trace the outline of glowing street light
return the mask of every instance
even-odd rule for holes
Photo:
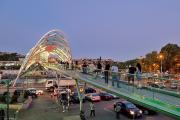
[[[159,58],[161,61],[161,71],[160,69],[161,73],[161,77],[162,75],[162,61],[164,56],[161,54],[160,53]]]

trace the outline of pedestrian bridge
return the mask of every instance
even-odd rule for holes
[[[132,85],[128,85],[121,81],[117,81],[113,87],[110,81],[109,84],[105,84],[103,79],[99,77],[94,77],[93,75],[85,74],[80,73],[82,72],[70,70],[64,70],[60,65],[59,67],[59,63],[71,62],[72,60],[71,52],[66,38],[62,32],[58,30],[52,30],[44,35],[38,42],[29,52],[26,56],[26,57],[21,67],[18,75],[14,83],[14,85],[15,85],[18,78],[24,75],[28,71],[35,69],[40,65],[46,70],[51,69],[57,71],[57,73],[62,74],[68,75],[75,79],[78,85],[77,81],[83,81],[94,86],[102,89],[109,92],[117,95],[134,103],[165,114],[169,116],[173,117],[177,119],[180,119],[180,98],[178,93],[176,94],[164,91],[158,90],[155,91],[154,89],[138,89],[134,86]]]

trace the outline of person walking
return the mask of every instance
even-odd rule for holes
[[[136,77],[138,81],[138,86],[136,87],[141,88],[141,82],[140,84],[141,78],[142,73],[141,75],[142,71],[140,63],[137,63],[136,68]]]
[[[86,61],[85,60],[82,66],[83,73],[87,74],[88,72],[87,73],[87,68],[88,66]]]
[[[64,90],[61,94],[61,100],[63,111],[64,113],[67,109],[68,100],[67,97],[67,92],[65,91]]]
[[[108,61],[106,61],[105,66],[104,73],[105,79],[105,83],[108,84],[109,76],[110,65]]]
[[[101,73],[102,69],[102,65],[100,61],[98,61],[96,72],[96,77]]]
[[[131,80],[132,81],[134,86],[134,75],[136,71],[136,68],[134,66],[130,66],[129,69],[128,82],[129,84]]]
[[[116,118],[119,119],[120,119],[120,115],[121,107],[120,105],[117,105],[115,111],[116,109]]]
[[[95,116],[95,107],[93,101],[91,101],[90,104],[90,116]]]
[[[116,63],[115,61],[111,68],[112,82],[112,86],[114,86],[114,83],[116,80],[117,84],[119,84],[118,79],[119,81],[119,72],[118,74],[119,71],[117,65],[116,67]]]

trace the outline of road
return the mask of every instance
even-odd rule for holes
[[[48,94],[45,94],[33,100],[32,106],[27,110],[25,110],[21,111],[19,115],[17,120],[64,120],[72,116],[73,118],[73,120],[79,115],[79,104],[74,104],[70,106],[70,110],[64,113],[63,114],[61,105],[59,108],[58,106]],[[83,105],[83,109],[84,109],[87,120],[116,120],[112,105],[117,100],[114,100],[110,101],[106,101],[96,102],[95,105],[96,113],[96,117],[89,117],[90,112],[89,109],[89,103],[87,100]],[[173,120],[173,119],[160,114],[152,116],[150,116],[144,115],[143,118],[136,120]],[[128,120],[130,119],[121,114],[121,120]]]

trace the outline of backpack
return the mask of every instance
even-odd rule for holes
[[[117,111],[115,112],[120,112],[121,111],[121,107],[118,105],[117,105],[115,110]]]

